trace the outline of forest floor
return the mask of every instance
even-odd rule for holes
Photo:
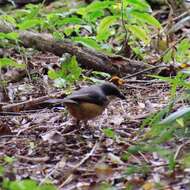
[[[40,184],[53,184],[61,190],[190,190],[190,156],[189,151],[190,145],[189,110],[183,107],[189,105],[189,57],[189,22],[189,9],[184,12],[172,10],[168,3],[152,11],[159,22],[152,17],[148,17],[149,11],[142,1],[130,1],[126,10],[122,8],[122,1],[118,1],[116,5],[108,1],[95,1],[88,5],[91,1],[63,0],[47,5],[28,5],[11,9],[10,4],[0,12],[0,17],[11,26],[8,31],[0,24],[0,65],[0,137],[0,187],[6,180],[20,182],[24,179],[31,179]],[[85,124],[76,125],[65,107],[60,104],[56,105],[45,101],[59,94],[62,98],[74,90],[101,80],[111,81],[113,68],[117,71],[116,73],[126,79],[124,84],[118,86],[126,97],[127,100],[113,99],[103,114]],[[67,69],[61,68],[68,62],[64,62],[65,52],[70,54],[75,61],[74,67],[71,60],[71,75],[77,76],[72,82],[67,79]],[[161,121],[170,116],[174,111],[175,115],[170,123],[159,125]],[[60,79],[65,82],[61,89],[56,83],[56,79]],[[16,68],[21,62],[26,68]],[[155,68],[147,72],[147,65]],[[181,26],[177,25],[182,21],[186,23]],[[102,10],[100,3],[105,3]],[[65,76],[60,74],[65,69]],[[5,190],[16,190],[8,187]],[[181,108],[181,112],[175,113]],[[96,75],[91,74],[95,71]],[[120,20],[116,22],[121,15]],[[53,73],[56,77],[52,77]],[[43,189],[33,188],[39,190]]]
[[[103,181],[107,181],[119,189],[123,189],[130,184],[134,185],[137,189],[143,185],[150,187],[161,181],[165,181],[165,187],[176,187],[176,183],[180,188],[180,183],[185,180],[184,175],[177,177],[174,181],[174,177],[167,169],[167,162],[156,153],[141,153],[128,155],[127,160],[125,158],[125,152],[131,146],[137,144],[142,140],[142,136],[148,130],[147,127],[141,127],[142,121],[156,111],[167,105],[169,98],[169,86],[165,83],[156,81],[152,83],[148,80],[140,83],[134,81],[130,84],[130,79],[128,83],[135,87],[130,87],[126,85],[122,87],[122,91],[126,96],[126,101],[122,101],[117,99],[113,100],[103,114],[97,118],[88,122],[88,126],[83,125],[80,127],[72,124],[72,118],[64,107],[62,111],[58,111],[54,108],[41,108],[23,112],[13,115],[0,116],[1,124],[10,128],[11,133],[0,137],[1,151],[0,156],[14,157],[12,163],[6,166],[7,176],[12,179],[21,179],[30,177],[43,183],[49,181],[63,189],[76,189],[77,187],[83,189],[90,187],[90,189],[95,189],[96,185]],[[33,96],[38,97],[42,96],[45,92],[53,92],[52,84],[46,84],[39,76],[38,80],[31,82],[24,79],[8,88],[7,94],[17,100]],[[135,165],[143,165],[145,162],[152,170],[148,173],[136,174],[128,177],[125,173],[128,166],[132,164]],[[47,54],[40,54],[32,57],[34,58],[29,62],[40,67],[38,63],[49,62],[56,64],[58,57]],[[171,148],[173,144],[166,144]],[[84,81],[83,84],[79,83],[81,85],[86,85]],[[38,69],[35,68],[37,74]],[[37,62],[35,57],[38,57]]]

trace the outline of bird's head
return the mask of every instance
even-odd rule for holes
[[[105,95],[108,96],[113,96],[117,97],[121,99],[126,99],[124,95],[120,92],[116,85],[113,84],[108,82],[106,82],[102,84],[101,83],[100,87]]]

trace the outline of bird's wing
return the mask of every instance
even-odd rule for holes
[[[86,94],[79,95],[81,94],[77,95],[70,95],[63,99],[63,103],[70,103],[77,104],[83,100],[85,99],[87,102],[86,98],[87,100],[88,95]]]
[[[62,101],[62,103],[67,103],[74,104],[78,104],[78,102],[73,100],[69,98],[64,98]]]
[[[73,94],[69,96],[66,97],[63,101],[63,102],[67,103],[71,103],[76,104],[82,102],[95,103],[93,104],[103,105],[107,100],[106,96],[103,95],[97,92],[90,92],[86,93],[81,93]]]

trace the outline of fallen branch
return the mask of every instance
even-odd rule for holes
[[[27,100],[23,102],[8,104],[2,106],[1,109],[3,111],[2,113],[9,112],[15,112],[15,115],[20,114],[16,112],[19,112],[25,110],[31,109],[36,107],[40,105],[42,103],[50,99],[51,98],[55,98],[55,99],[63,95],[64,93],[59,92],[51,95],[48,95],[36,98],[29,100]],[[1,112],[0,113],[1,115]]]
[[[19,39],[23,45],[23,46],[37,49],[41,51],[50,52],[54,53],[56,55],[61,56],[65,53],[68,53],[76,56],[78,60],[82,67],[106,72],[120,76],[123,76],[127,74],[131,74],[145,69],[153,67],[149,65],[142,62],[138,61],[131,60],[121,56],[115,55],[110,56],[100,52],[97,52],[92,49],[86,47],[82,47],[77,45],[76,44],[71,42],[72,41],[64,40],[56,41],[51,34],[39,33],[27,31],[19,31],[17,30],[12,26],[2,21],[0,21],[0,32],[4,32],[6,33],[14,31],[19,33]]]

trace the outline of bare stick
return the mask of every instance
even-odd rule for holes
[[[71,171],[69,176],[65,179],[59,187],[59,190],[61,188],[73,179],[73,175],[72,172],[76,170],[84,163],[91,157],[99,144],[97,141],[89,153],[87,153],[83,159],[77,164],[73,166],[72,167],[72,171]]]

